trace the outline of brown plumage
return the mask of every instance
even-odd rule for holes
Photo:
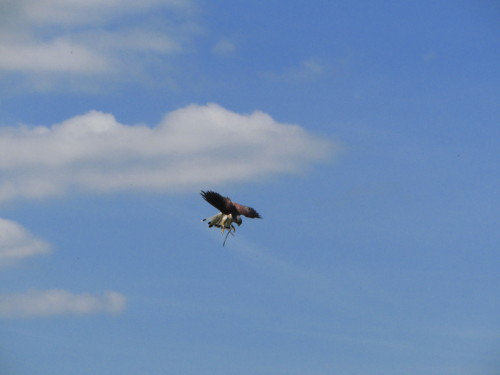
[[[242,205],[232,201],[229,197],[224,197],[217,193],[212,191],[201,191],[201,194],[206,201],[218,209],[224,214],[232,214],[233,216],[242,215],[251,218],[261,218],[260,214],[254,209],[250,207]]]
[[[233,235],[236,230],[235,226],[233,225],[234,221],[239,226],[242,222],[241,215],[251,218],[261,218],[260,214],[253,208],[239,204],[235,202],[232,202],[230,198],[224,197],[217,193],[212,191],[202,191],[200,193],[205,200],[219,210],[221,211],[213,216],[202,220],[208,222],[209,229],[214,226],[221,229],[222,233],[227,229],[227,234],[222,246],[224,246],[229,234]]]
[[[251,218],[261,218],[260,214],[254,209],[250,207],[242,205],[232,201],[229,197],[224,197],[217,193],[212,191],[201,191],[201,195],[206,201],[219,210],[221,213],[203,221],[209,220],[209,227],[215,226],[221,228],[223,232],[226,229],[234,229],[233,222],[237,223],[240,226],[242,222],[241,215]]]

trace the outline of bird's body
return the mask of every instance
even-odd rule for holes
[[[242,205],[232,201],[229,197],[224,197],[217,193],[212,191],[201,191],[202,197],[209,203],[221,212],[209,218],[203,219],[203,221],[208,221],[209,228],[210,227],[214,226],[221,229],[222,233],[226,229],[235,231],[234,223],[241,225],[242,222],[241,215],[251,218],[261,218],[260,214],[254,209],[250,207]]]
[[[222,233],[225,229],[229,229],[235,231],[235,228],[233,224],[233,219],[231,214],[227,215],[224,214],[220,212],[219,213],[209,218],[203,219],[203,221],[208,221],[208,225],[210,229],[212,227],[214,226],[222,229]]]

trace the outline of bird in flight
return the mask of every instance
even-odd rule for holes
[[[226,238],[229,233],[237,231],[233,224],[235,222],[238,226],[242,224],[241,215],[245,216],[249,218],[261,218],[260,214],[254,209],[250,207],[242,205],[232,201],[229,197],[224,197],[217,193],[212,191],[202,191],[200,193],[205,200],[220,211],[219,213],[209,218],[203,219],[203,221],[208,221],[209,228],[214,226],[221,229],[222,234],[227,228],[228,232]]]

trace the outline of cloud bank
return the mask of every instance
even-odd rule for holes
[[[10,264],[16,261],[29,257],[37,255],[49,253],[51,251],[51,247],[49,244],[33,235],[20,225],[12,221],[0,218],[0,265]]]
[[[28,81],[32,90],[49,90],[61,83],[67,90],[69,82],[79,88],[89,84],[111,79],[144,80],[156,64],[165,68],[165,64],[168,59],[186,49],[197,29],[193,21],[193,6],[191,0],[148,0],[142,1],[120,0],[99,1],[93,0],[4,0],[0,6],[0,76],[23,77]],[[162,23],[155,18],[158,13],[162,14]]]
[[[30,290],[24,293],[14,294],[6,294],[0,295],[0,318],[23,318],[46,317],[60,315],[84,315],[100,313],[111,314],[119,314],[125,309],[126,303],[126,298],[122,294],[112,291],[108,291],[100,295],[95,295],[87,293],[79,294],[72,293],[65,290],[56,289],[42,291],[36,290]]]
[[[299,126],[279,123],[267,114],[257,111],[247,115],[235,113],[213,103],[205,106],[193,105],[171,112],[155,127],[121,124],[110,114],[92,111],[51,126],[25,127],[11,127],[0,129],[0,202],[18,198],[39,198],[63,194],[70,190],[79,190],[95,192],[108,192],[133,189],[138,190],[166,192],[252,180],[278,174],[297,173],[307,168],[310,164],[327,158],[335,148],[330,142],[311,135]]]

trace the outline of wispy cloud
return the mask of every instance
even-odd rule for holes
[[[0,72],[5,77],[19,75],[34,87],[43,87],[47,89],[55,87],[63,79],[67,88],[69,76],[75,82],[83,83],[91,78],[96,82],[121,77],[143,79],[152,61],[163,61],[170,56],[181,51],[192,36],[195,28],[191,19],[193,6],[191,0],[149,0],[145,1],[113,0],[104,2],[92,0],[7,0],[0,8],[0,53]],[[160,24],[155,21],[155,16],[161,10],[164,18]],[[123,17],[127,17],[127,23],[122,22]]]
[[[314,59],[308,59],[301,61],[298,65],[289,67],[285,69],[281,72],[268,72],[262,73],[263,77],[271,80],[282,81],[292,83],[297,83],[316,79],[320,77],[325,73],[326,69],[325,64],[318,60]]]
[[[29,257],[49,253],[51,250],[51,246],[44,241],[36,237],[16,222],[0,218],[0,266],[13,263],[14,262]]]
[[[66,193],[68,188],[100,192],[130,189],[164,191],[250,180],[277,174],[300,172],[312,163],[327,158],[335,148],[331,142],[311,135],[299,126],[279,123],[267,114],[257,111],[248,115],[236,114],[213,103],[205,106],[193,105],[171,112],[155,127],[140,125],[131,126],[119,123],[111,114],[93,111],[51,126],[4,128],[0,130],[0,201],[21,197],[42,197]]]
[[[24,318],[45,317],[61,315],[84,315],[101,313],[112,314],[119,314],[126,308],[126,297],[119,293],[112,291],[108,291],[100,295],[96,295],[87,293],[77,294],[61,289],[41,290],[30,290],[24,293],[14,294],[6,294],[0,295],[0,318]]]
[[[73,42],[65,38],[59,38],[46,42],[37,42],[30,40],[17,42],[13,41],[4,41],[0,46],[0,69],[20,72],[50,72],[52,71],[60,73],[93,73],[104,72],[110,68],[109,63],[106,58],[93,51],[84,45]]]
[[[422,57],[423,62],[428,63],[434,61],[438,56],[436,52],[432,50],[427,51]]]
[[[216,42],[212,48],[212,52],[216,55],[221,56],[228,56],[232,54],[236,49],[236,44],[234,40],[230,38],[222,38]]]
[[[8,0],[5,2],[10,5],[10,9],[17,9],[23,18],[35,25],[68,25],[72,26],[91,25],[99,25],[124,16],[132,14],[143,14],[159,7],[167,7],[179,9],[186,9],[192,6],[192,0],[144,0],[139,2],[132,0],[109,0],[105,2],[96,0]]]

